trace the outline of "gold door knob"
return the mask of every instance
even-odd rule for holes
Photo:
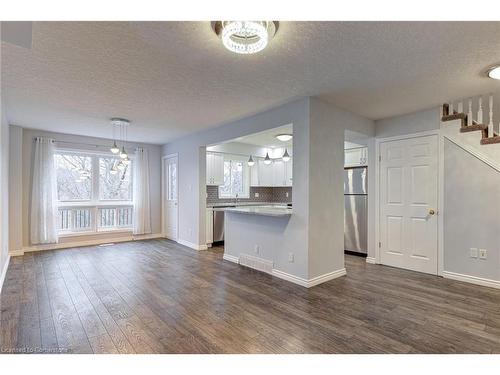
[[[429,215],[434,215],[435,214],[435,210],[434,209],[430,209],[429,211]]]

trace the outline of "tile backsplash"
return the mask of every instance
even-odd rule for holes
[[[250,198],[239,198],[238,201],[245,202],[265,202],[288,203],[292,203],[292,187],[250,187]],[[207,190],[207,204],[229,203],[233,203],[235,199],[219,199],[218,194],[218,186],[206,186]],[[255,197],[256,193],[258,193],[258,197]],[[286,193],[289,193],[287,198]]]

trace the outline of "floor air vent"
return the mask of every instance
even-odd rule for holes
[[[239,258],[239,264],[244,266],[264,272],[271,274],[272,272],[273,266],[273,262],[269,260],[267,260],[244,254],[241,254]]]

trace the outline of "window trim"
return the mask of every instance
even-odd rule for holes
[[[58,237],[71,237],[100,234],[105,233],[132,232],[133,222],[130,226],[122,227],[117,225],[112,228],[99,228],[99,208],[109,208],[132,207],[134,210],[133,183],[133,167],[135,159],[135,155],[128,155],[131,160],[130,167],[130,178],[131,200],[113,199],[100,199],[100,191],[99,187],[100,177],[100,158],[109,158],[113,156],[103,151],[98,152],[74,148],[60,147],[56,147],[54,154],[66,154],[90,157],[92,170],[91,177],[91,199],[77,200],[61,200],[57,197],[56,207],[57,206],[58,213],[60,209],[73,209],[84,208],[90,210],[90,228],[87,230],[64,230],[58,229]]]
[[[223,185],[219,186],[218,191],[218,199],[246,199],[250,198],[250,170],[247,164],[247,159],[240,155],[224,154],[224,163],[228,162],[232,162],[234,161],[242,163],[242,172],[243,186],[244,192],[242,195],[230,193],[229,195],[221,194],[221,188]],[[232,171],[232,168],[229,169]]]

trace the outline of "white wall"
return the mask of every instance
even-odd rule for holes
[[[445,139],[444,158],[444,214],[443,218],[444,260],[444,271],[496,280],[500,281],[500,214],[500,173],[494,170],[464,150]],[[422,131],[437,130],[440,126],[440,108],[435,108],[392,118],[376,121],[376,137],[380,138],[417,133]],[[469,256],[469,247],[487,248],[488,252],[488,260],[472,260]]]
[[[419,132],[439,129],[441,113],[440,112],[440,107],[437,107],[425,110],[408,114],[375,121],[375,136],[378,138],[390,137],[394,136],[405,135]]]
[[[456,273],[500,281],[500,173],[445,138],[444,160],[444,270]],[[486,260],[470,258],[470,248],[482,248],[487,249],[488,255]]]
[[[163,146],[162,155],[177,153],[179,154],[179,239],[195,245],[202,245],[205,241],[205,217],[206,201],[205,178],[206,169],[205,160],[205,147],[225,142],[236,138],[288,124],[293,123],[295,134],[300,126],[305,127],[308,119],[309,99],[301,99],[247,118],[226,124],[179,139]],[[294,202],[296,192],[301,189],[295,185],[297,178],[295,172],[299,173],[300,166],[298,161],[294,160]],[[294,134],[294,147],[298,136]]]
[[[1,119],[0,128],[0,289],[1,291],[3,277],[5,277],[4,270],[8,257],[9,231],[9,217],[8,219],[9,206],[9,128],[6,115],[3,104],[0,104]]]
[[[179,153],[179,239],[198,246],[205,242],[204,224],[205,216],[205,145],[214,144],[291,123],[293,124],[293,150],[294,154],[293,173],[294,177],[293,192],[293,214],[287,224],[285,240],[296,258],[292,264],[286,259],[287,253],[283,252],[282,258],[275,259],[276,267],[282,271],[306,279],[344,268],[343,259],[343,204],[344,132],[346,128],[354,130],[374,133],[374,125],[372,121],[336,108],[332,105],[316,98],[305,98],[262,113],[184,138],[163,146],[163,155]]]
[[[32,153],[33,139],[38,136],[50,137],[57,141],[74,142],[74,147],[108,151],[110,140],[104,139],[49,132],[11,126],[12,131],[11,144],[11,173],[12,179],[10,183],[12,208],[13,213],[10,220],[12,224],[11,231],[12,239],[10,250],[15,251],[30,246],[29,225],[29,217],[32,171]],[[148,149],[150,168],[150,187],[152,230],[153,234],[161,234],[161,146],[146,144],[136,144],[130,142],[130,149],[140,146]],[[122,234],[104,233],[102,234],[81,236],[61,239],[60,242],[71,242],[109,238],[116,238],[120,236],[129,236],[129,234]],[[20,244],[18,229],[22,229]],[[80,144],[96,145],[98,147],[86,146]],[[19,199],[18,193],[22,193]],[[15,214],[20,211],[21,215]],[[22,154],[18,151],[22,149]],[[21,175],[17,172],[21,170]]]

